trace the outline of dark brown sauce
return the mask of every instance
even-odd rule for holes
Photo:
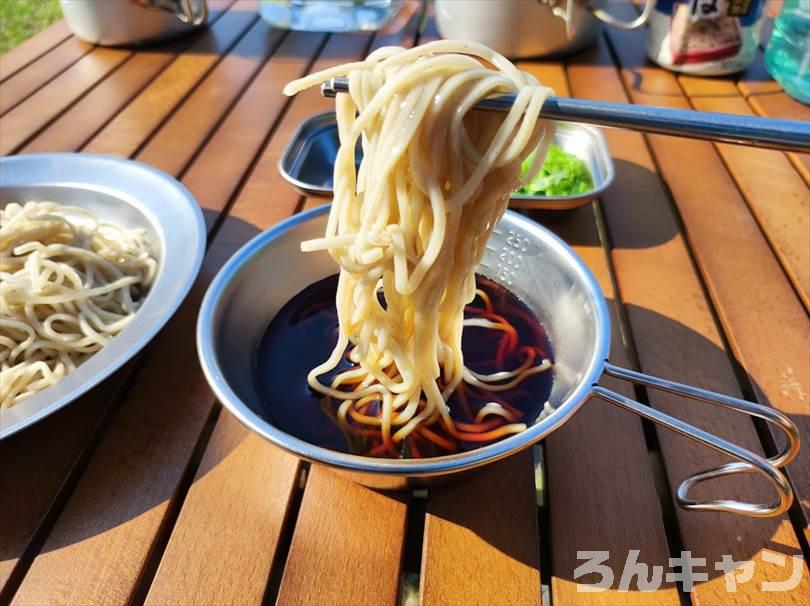
[[[312,284],[290,300],[270,323],[261,341],[256,362],[257,389],[262,399],[262,411],[264,418],[286,432],[307,442],[342,452],[351,452],[346,435],[324,406],[322,395],[311,390],[307,382],[307,373],[329,357],[337,341],[338,325],[335,303],[337,275]],[[543,357],[553,360],[551,346],[543,327],[528,307],[507,289],[484,277],[477,275],[477,285],[489,295],[495,312],[505,318],[517,330],[519,344],[536,347],[539,353],[535,363],[539,364]],[[466,366],[476,372],[486,374],[518,368],[526,358],[517,352],[505,357],[501,366],[496,363],[496,353],[502,332],[476,327],[465,327],[462,346]],[[541,412],[551,390],[553,370],[528,376],[511,390],[496,395],[521,412],[521,422],[531,424]],[[486,394],[467,389],[468,408],[461,405],[455,393],[449,398],[448,405],[454,420],[471,424],[475,414],[489,399]],[[321,383],[329,385],[335,374],[352,366],[344,357],[338,368],[320,377]],[[473,317],[483,304],[478,298],[465,312],[465,317]],[[459,450],[471,450],[487,443],[460,441]],[[438,449],[423,454],[429,456],[448,454]]]

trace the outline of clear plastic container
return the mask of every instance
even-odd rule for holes
[[[401,8],[402,0],[262,0],[259,11],[262,17],[273,26],[288,29],[303,31],[336,32],[367,31],[376,31],[386,24],[396,13]]]
[[[786,0],[780,14],[775,21],[773,32],[765,53],[765,65],[770,75],[794,98],[805,104],[810,104],[810,0]]]

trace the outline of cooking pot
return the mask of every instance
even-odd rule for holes
[[[794,492],[780,469],[794,459],[800,446],[797,428],[784,414],[765,406],[617,367],[606,360],[610,342],[610,322],[605,298],[587,267],[564,242],[535,222],[508,210],[493,232],[478,272],[505,286],[530,307],[547,331],[554,352],[553,385],[545,411],[523,432],[474,450],[436,458],[394,460],[366,457],[334,451],[303,441],[285,432],[262,415],[262,405],[255,374],[256,350],[271,319],[289,300],[312,283],[336,273],[335,263],[327,253],[301,253],[300,242],[323,236],[329,207],[323,206],[293,217],[252,239],[227,262],[210,285],[202,304],[197,324],[197,345],[203,371],[219,400],[245,425],[276,445],[304,459],[328,467],[364,485],[386,489],[407,489],[447,480],[527,448],[560,427],[589,399],[600,398],[730,456],[735,461],[692,476],[682,482],[676,494],[679,505],[685,509],[732,512],[755,517],[778,516],[790,506]],[[777,455],[767,459],[648,406],[598,385],[601,375],[608,375],[758,417],[780,429],[787,438],[787,447]],[[690,496],[691,487],[708,479],[754,472],[762,474],[773,484],[778,496],[772,503],[748,503],[722,499],[699,501]]]
[[[653,9],[656,0],[647,0],[642,14],[631,22],[625,22],[614,17],[604,8],[608,3],[597,0],[435,0],[435,12],[437,28],[443,38],[481,42],[509,58],[522,58],[549,55],[559,55],[574,52],[594,42],[600,31],[600,22],[624,29],[634,29],[645,24]]]
[[[60,0],[61,8],[66,21],[71,30],[76,36],[94,44],[111,46],[152,42],[176,36],[187,32],[204,24],[207,16],[207,6],[205,0]]]

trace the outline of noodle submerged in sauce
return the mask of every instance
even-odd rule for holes
[[[460,435],[475,439],[466,440],[450,435],[439,421],[413,431],[392,450],[383,443],[379,426],[372,426],[367,417],[380,418],[380,400],[376,399],[360,405],[353,401],[343,423],[338,418],[340,401],[312,390],[307,383],[307,375],[315,363],[329,355],[338,340],[338,323],[335,301],[337,275],[310,285],[287,303],[272,320],[261,341],[256,362],[257,389],[262,399],[263,415],[267,420],[293,436],[313,444],[342,452],[394,458],[439,456],[486,445],[511,434],[497,435],[497,429],[513,422],[531,424],[542,412],[551,390],[552,372],[540,372],[527,376],[511,389],[494,393],[463,382],[447,400],[447,404]],[[471,325],[465,326],[462,345],[466,367],[477,373],[488,374],[519,367],[526,362],[528,350],[537,362],[552,358],[551,346],[543,327],[528,307],[509,291],[487,278],[477,276],[478,295],[465,309],[465,320],[499,317],[515,329],[511,332]],[[320,379],[328,385],[338,374],[357,367],[344,356],[339,365]],[[502,417],[500,409],[506,410],[514,421]],[[482,290],[491,305],[491,312],[481,294]]]

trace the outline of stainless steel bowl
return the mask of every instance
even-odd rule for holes
[[[268,324],[285,303],[310,284],[337,272],[334,263],[326,253],[301,253],[300,242],[323,235],[329,207],[321,207],[291,218],[250,241],[228,261],[213,281],[202,304],[197,327],[198,351],[208,382],[224,405],[244,424],[273,443],[309,461],[327,466],[363,484],[384,489],[404,489],[446,479],[518,452],[557,429],[591,397],[599,397],[648,418],[733,457],[739,461],[686,479],[677,498],[684,508],[729,511],[757,516],[776,515],[788,507],[793,499],[789,483],[777,468],[791,461],[798,449],[798,434],[790,419],[770,408],[615,367],[606,361],[611,337],[606,301],[592,275],[571,249],[549,231],[517,213],[507,212],[491,236],[479,272],[507,287],[532,309],[547,331],[556,358],[549,402],[552,412],[541,414],[525,432],[466,453],[426,459],[390,460],[340,453],[305,442],[281,430],[262,417],[255,373],[256,350]],[[787,433],[789,447],[770,461],[596,384],[604,373],[762,417]],[[695,483],[714,477],[753,471],[763,473],[775,486],[780,496],[773,504],[751,504],[725,500],[693,501],[687,491]]]
[[[0,158],[0,209],[10,202],[51,201],[86,208],[101,218],[125,227],[146,229],[159,264],[157,277],[141,307],[131,323],[107,345],[56,384],[12,407],[0,410],[0,440],[7,437],[60,409],[106,378],[142,349],[171,317],[189,290],[199,270],[204,252],[206,237],[202,213],[195,199],[183,185],[164,173],[143,164],[109,156],[64,153],[60,154],[38,154]]]

